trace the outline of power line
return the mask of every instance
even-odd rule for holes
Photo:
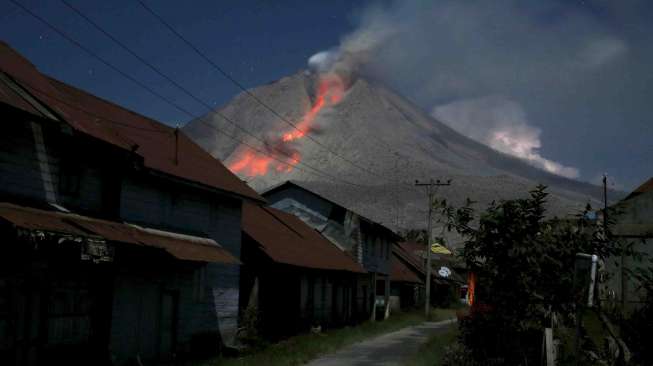
[[[77,105],[64,100],[49,93],[41,89],[29,84],[27,81],[5,74],[6,76],[15,81],[20,81],[24,85],[28,85],[30,90],[36,91],[38,93],[46,96],[57,101],[58,102],[89,115],[107,122],[127,128],[143,131],[159,133],[167,133],[168,131],[160,129],[154,129],[136,126],[128,124],[108,118],[105,116],[101,116],[93,112],[83,108],[81,108]]]
[[[300,161],[295,164],[288,163],[272,155],[250,145],[241,140],[218,129],[209,123],[203,122],[204,116],[197,116],[163,96],[144,84],[124,72],[72,38],[45,19],[14,0],[8,0],[27,13],[47,26],[69,42],[117,73],[136,84],[168,104],[191,117],[202,121],[202,123],[212,128],[230,138],[244,145],[257,152],[267,156],[286,165],[308,173],[317,174],[308,171],[297,166],[297,164],[301,164],[315,171],[320,175],[343,183],[360,187],[360,185],[333,176],[309,165]],[[64,103],[66,102],[44,91],[40,92]],[[237,124],[222,114],[220,115],[223,119],[235,125]],[[91,113],[85,110],[73,107],[85,112]],[[105,117],[99,116],[97,117],[107,120]],[[117,123],[124,126],[125,123]],[[265,142],[257,138],[259,140]]]
[[[67,105],[69,107],[85,113],[102,121],[125,127],[143,131],[161,133],[171,133],[174,131],[144,128],[127,124],[95,113],[83,108],[81,108],[77,105],[66,101],[60,98],[55,96],[48,92],[30,85],[26,80],[18,79],[12,76],[12,79],[19,81],[24,85],[29,85],[29,89],[53,99],[60,103]],[[200,118],[199,122],[236,141],[246,146],[250,149],[259,153],[267,156],[283,164],[311,174],[317,175],[317,174],[277,158],[237,138],[226,133]],[[328,177],[326,178],[337,179],[335,177],[328,175],[325,173],[321,175]],[[341,180],[342,182],[354,185],[356,184]]]
[[[146,90],[153,95],[167,103],[173,106],[180,111],[187,114],[193,114],[180,107],[167,98],[141,82],[127,74],[118,68],[106,61],[90,49],[84,46],[49,22],[45,19],[32,11],[15,0],[9,0],[10,2],[47,26],[52,30],[72,44],[100,62],[106,66],[137,85]]]
[[[315,173],[307,170],[292,164],[283,161],[278,158],[263,151],[247,143],[227,134],[210,123],[207,123],[203,118],[199,118],[199,122],[208,127],[213,129],[218,132],[237,141],[251,149],[261,154],[263,154],[273,159],[286,165],[314,175],[318,175]],[[324,177],[350,185],[361,188],[363,188],[363,186],[341,179],[335,177],[327,173],[325,173],[317,169],[313,168],[309,165],[305,164],[307,166],[315,170]]]
[[[432,250],[431,245],[432,225],[433,201],[436,189],[441,186],[451,186],[451,180],[448,180],[446,183],[439,180],[434,181],[432,178],[428,183],[420,183],[419,181],[415,181],[415,186],[422,186],[426,187],[428,199],[428,211],[427,234],[426,244],[427,256],[426,271],[425,298],[425,315],[428,320],[430,317],[430,308],[431,274],[432,270],[431,266]]]
[[[59,0],[65,5],[103,34],[150,69],[165,79],[194,100],[205,107],[210,113],[214,109],[207,103],[199,98],[159,69],[143,58],[134,51],[119,40],[97,23],[84,14],[83,12],[65,0]],[[214,111],[226,121],[244,133],[259,141],[265,145],[267,145],[266,141],[260,138],[250,131],[241,126],[236,122],[227,117],[219,111]],[[290,159],[294,160],[296,158],[284,150],[274,147],[269,147],[280,154],[285,156]],[[301,164],[315,170],[319,171],[323,174],[327,174],[303,162],[298,162],[295,164]],[[194,118],[198,119],[203,118],[189,114]]]
[[[221,74],[239,88],[243,92],[278,118],[299,132],[304,133],[304,131],[300,130],[295,124],[286,118],[259,98],[236,79],[227,72],[210,58],[191,42],[182,35],[164,19],[142,1],[137,0],[140,5],[149,13],[157,19],[170,31],[181,40],[197,54],[206,61]],[[307,138],[330,153],[348,163],[367,173],[378,177],[385,178],[385,177],[375,172],[357,164],[349,159],[337,153],[308,134],[304,134]]]

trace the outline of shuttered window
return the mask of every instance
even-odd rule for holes
[[[53,284],[50,300],[48,307],[48,343],[53,345],[60,344],[82,344],[88,342],[90,334],[90,297],[88,289],[83,283],[64,281]]]

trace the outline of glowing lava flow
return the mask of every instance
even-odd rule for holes
[[[319,76],[318,84],[315,102],[291,131],[282,133],[276,141],[272,141],[266,149],[268,154],[258,153],[245,148],[235,160],[228,166],[233,173],[242,173],[251,177],[265,175],[272,166],[278,172],[291,172],[296,164],[301,161],[301,155],[293,145],[293,142],[302,138],[309,132],[315,119],[323,108],[338,104],[344,96],[345,86],[341,78],[337,74],[330,73]],[[285,150],[286,154],[278,153]],[[285,164],[277,160],[287,162]]]

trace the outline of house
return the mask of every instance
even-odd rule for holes
[[[3,122],[0,138],[0,237],[4,245],[0,263],[0,365],[31,365],[43,363],[86,364],[110,362],[118,364],[169,360],[184,353],[217,350],[220,344],[229,344],[237,332],[238,322],[242,204],[246,202],[264,203],[261,197],[181,132],[44,75],[8,45],[0,43],[0,112]]]
[[[339,202],[326,196],[324,192],[317,192],[317,187],[308,187],[309,183],[301,183],[288,181],[262,193],[272,207],[295,215],[326,237],[343,251],[354,258],[369,273],[359,276],[354,293],[355,303],[354,316],[359,319],[366,319],[386,318],[389,314],[390,278],[392,244],[401,239],[392,230],[348,208],[345,202]]]
[[[623,240],[625,246],[631,246],[637,252],[644,253],[651,259],[653,255],[653,177],[633,191],[624,199],[611,207],[608,212],[615,217],[607,217],[615,224],[612,228],[612,237]],[[628,256],[623,256],[607,262],[607,269],[610,274],[607,286],[600,296],[611,302],[627,315],[641,306],[645,300],[645,294],[636,278],[628,275],[629,270],[635,272],[652,264],[645,259],[641,262],[636,258]]]
[[[404,243],[397,243],[393,249],[390,280],[391,280],[390,302],[392,310],[405,310],[417,307],[423,305],[424,301],[424,285],[426,277],[423,261],[401,245]]]
[[[446,307],[451,305],[452,302],[457,301],[466,302],[467,276],[467,272],[464,265],[451,254],[443,254],[449,250],[443,250],[443,246],[432,246],[431,263],[431,286],[430,303],[434,306]],[[425,244],[419,243],[412,241],[405,241],[396,244],[394,252],[399,257],[406,266],[422,280],[421,285],[417,287],[417,304],[423,305],[425,293],[424,284],[426,276],[426,267],[427,253],[425,249]],[[401,298],[403,303],[411,304],[411,301],[407,291],[405,289]],[[396,283],[395,288],[407,287],[404,284]],[[395,290],[394,293],[401,294],[401,290]]]
[[[353,320],[353,297],[357,276],[367,273],[361,266],[319,233],[295,216],[273,208],[248,203],[243,206],[243,228],[241,296],[244,314],[248,314],[250,321],[256,321],[258,330],[267,338],[274,338],[292,335],[316,325],[327,327],[351,324]]]

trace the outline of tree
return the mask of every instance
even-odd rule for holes
[[[546,326],[551,313],[561,314],[565,322],[571,322],[574,312],[574,298],[573,283],[575,255],[580,252],[594,254],[603,259],[619,254],[620,246],[614,242],[607,241],[602,226],[587,218],[590,207],[572,219],[545,219],[546,190],[543,185],[530,192],[530,198],[493,202],[484,212],[477,216],[469,200],[463,208],[455,208],[442,201],[436,203],[443,224],[450,230],[456,230],[466,238],[461,255],[469,271],[477,275],[476,304],[472,309],[471,316],[461,322],[462,341],[475,359],[513,365],[536,364],[540,358],[542,330]]]

